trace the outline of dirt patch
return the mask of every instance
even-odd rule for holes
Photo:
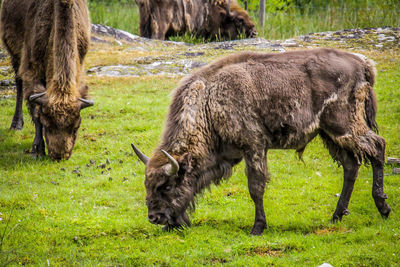
[[[337,233],[347,233],[351,232],[351,229],[346,228],[342,226],[338,227],[334,226],[332,227],[324,228],[315,230],[311,233],[318,235],[327,235]]]
[[[250,252],[246,253],[247,256],[252,256],[256,255],[264,257],[266,256],[273,257],[277,257],[282,256],[283,252],[284,254],[285,249],[272,248],[268,247],[254,247],[256,248],[252,248]]]

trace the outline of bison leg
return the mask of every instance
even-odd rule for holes
[[[151,35],[151,39],[155,39],[164,40],[166,39],[166,34],[168,30],[168,26],[169,26],[166,22],[162,21],[157,21],[153,20],[151,24],[152,31]]]
[[[376,206],[382,217],[387,218],[391,210],[390,206],[385,202],[387,195],[383,192],[384,163],[385,145],[385,141],[381,136],[375,135],[374,141],[375,139],[374,146],[376,152],[375,155],[368,156],[372,166],[373,170],[373,180],[372,195],[374,199]]]
[[[357,177],[360,165],[355,157],[350,153],[344,150],[340,150],[339,155],[337,155],[339,159],[342,164],[344,172],[344,179],[342,191],[335,211],[332,218],[332,222],[337,222],[335,221],[342,220],[342,215],[348,215],[349,213],[348,209],[347,209],[354,186],[355,181]]]
[[[34,120],[35,128],[35,137],[33,143],[31,154],[34,157],[38,157],[45,156],[45,145],[43,137],[43,127],[39,120]]]
[[[37,104],[29,103],[28,101],[28,107],[32,117],[32,120],[35,126],[35,135],[32,147],[31,154],[34,157],[38,157],[45,156],[45,145],[43,137],[43,126],[40,121],[40,108]]]
[[[22,129],[24,124],[22,107],[23,101],[23,94],[22,79],[17,75],[19,67],[19,61],[18,57],[14,56],[12,56],[12,62],[13,68],[15,72],[15,80],[17,93],[16,100],[15,112],[13,118],[10,128],[12,130],[20,130]]]
[[[248,153],[245,155],[246,169],[246,173],[248,180],[248,184],[250,195],[255,205],[255,220],[254,225],[251,232],[252,235],[261,235],[267,226],[263,203],[263,197],[266,183],[267,179],[267,170],[266,157],[265,153],[256,153]]]
[[[24,124],[22,108],[23,100],[22,80],[18,77],[15,78],[17,91],[16,102],[15,111],[12,122],[10,128],[12,130],[20,130],[22,129]]]

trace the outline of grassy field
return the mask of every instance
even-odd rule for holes
[[[349,0],[347,1],[313,1],[317,3],[306,4],[300,9],[293,6],[287,9],[277,10],[274,3],[280,1],[267,1],[267,9],[265,21],[265,27],[260,27],[258,16],[258,5],[253,5],[249,13],[256,25],[259,37],[273,40],[280,39],[284,39],[313,32],[330,31],[355,28],[395,26],[400,26],[400,2],[396,0],[387,1]],[[125,1],[121,3],[113,1],[98,1],[89,1],[92,22],[103,24],[130,32],[139,35],[139,11],[135,2]],[[172,40],[196,43],[202,40],[186,34],[182,36],[171,37]],[[249,2],[259,2],[254,0]]]
[[[276,265],[281,266],[317,266],[325,262],[338,266],[396,266],[400,261],[399,245],[400,241],[400,175],[392,175],[390,166],[386,166],[385,187],[393,212],[388,220],[381,219],[371,196],[372,172],[370,166],[361,168],[349,208],[351,212],[341,223],[333,224],[328,223],[336,205],[342,184],[342,169],[337,167],[317,137],[304,152],[304,163],[298,160],[294,152],[278,150],[269,152],[269,169],[272,179],[265,193],[264,201],[269,227],[260,238],[249,235],[254,220],[254,206],[248,193],[243,163],[236,167],[233,176],[218,187],[214,186],[198,198],[197,210],[190,216],[194,225],[181,231],[165,232],[147,221],[147,209],[145,205],[144,167],[132,153],[129,143],[134,142],[147,154],[151,154],[159,139],[170,99],[170,93],[177,84],[178,78],[159,77],[111,78],[85,77],[96,105],[82,112],[83,120],[73,155],[68,161],[53,162],[46,158],[34,160],[25,152],[31,148],[34,130],[24,106],[25,126],[21,132],[8,131],[14,109],[15,98],[0,100],[0,265],[65,266],[132,266],[136,265],[177,266],[205,265],[252,266]],[[379,104],[378,120],[381,134],[387,141],[387,156],[400,156],[400,92],[397,87],[400,82],[400,58],[397,52],[364,52],[378,63],[378,79],[376,88]],[[110,52],[91,49],[86,66],[95,65],[103,59],[110,62]]]

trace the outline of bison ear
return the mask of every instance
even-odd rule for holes
[[[179,184],[183,181],[184,178],[186,173],[191,172],[192,168],[191,162],[192,158],[192,157],[191,153],[187,153],[180,157],[179,162],[180,169],[179,169],[176,182]]]
[[[182,160],[180,160],[180,165],[185,172],[190,172],[192,170],[192,166],[191,161],[192,161],[192,157],[191,153],[186,153],[185,155],[184,153]]]
[[[47,104],[48,100],[47,95],[46,97],[46,92],[42,92],[42,93],[32,95],[29,97],[29,101],[32,102],[33,102],[40,105]]]
[[[88,96],[89,89],[88,85],[84,84],[82,85],[81,85],[79,89],[80,97],[85,99],[89,97]]]

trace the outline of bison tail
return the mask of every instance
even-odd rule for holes
[[[366,120],[368,127],[374,131],[374,132],[378,133],[378,126],[376,121],[377,103],[376,95],[373,89],[374,83],[375,85],[376,70],[374,66],[374,62],[370,60],[366,60],[365,75],[366,80],[369,84],[369,93],[365,103],[365,108]]]

